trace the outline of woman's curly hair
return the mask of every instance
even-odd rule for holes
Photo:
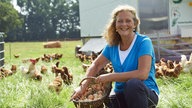
[[[120,35],[116,32],[116,16],[117,16],[119,12],[126,11],[128,11],[132,13],[134,17],[134,19],[133,17],[134,23],[136,27],[134,31],[135,32],[137,31],[138,27],[138,26],[140,22],[139,18],[137,17],[135,8],[128,5],[121,5],[117,7],[112,11],[111,18],[111,19],[107,25],[103,33],[103,36],[106,40],[108,44],[112,46],[113,45],[118,45],[121,40],[121,39]]]

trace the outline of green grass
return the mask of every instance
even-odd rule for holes
[[[25,107],[44,108],[74,108],[73,102],[69,102],[70,98],[71,95],[74,89],[78,86],[78,82],[83,78],[84,72],[82,68],[81,67],[81,62],[75,56],[75,49],[76,45],[80,45],[83,43],[80,41],[63,41],[62,44],[62,48],[54,48],[50,49],[46,48],[43,48],[43,42],[25,42],[5,43],[4,49],[5,47],[5,64],[4,66],[9,70],[12,64],[16,64],[18,68],[16,73],[13,75],[0,80],[0,108],[21,108]],[[44,75],[43,74],[43,78],[42,82],[31,80],[25,77],[21,72],[19,68],[21,66],[26,66],[26,67],[30,64],[26,64],[22,63],[23,58],[24,59],[41,57],[44,54],[53,54],[55,53],[63,54],[63,55],[62,59],[58,60],[60,61],[60,66],[64,66],[68,67],[71,72],[73,73],[74,77],[74,83],[71,85],[65,85],[64,84],[63,89],[59,96],[55,93],[48,90],[48,84],[53,80],[54,76],[54,75],[51,71],[51,66],[57,61],[53,61],[48,63],[40,61],[37,63],[37,67],[40,71],[40,66],[44,64],[48,67],[48,74]],[[18,58],[14,58],[13,54],[18,54],[21,56]]]
[[[160,99],[158,107],[161,108],[191,108],[192,106],[192,77],[190,73],[184,73],[184,72],[179,76],[180,77],[175,79],[171,78],[165,78],[157,79],[157,80],[161,94],[160,92]]]
[[[78,85],[81,80],[84,76],[85,73],[82,68],[79,59],[75,57],[75,49],[76,45],[82,45],[82,43],[79,39],[79,41],[62,41],[62,48],[55,48],[49,49],[43,48],[43,42],[23,42],[5,43],[5,68],[10,68],[12,64],[16,64],[18,68],[17,72],[11,76],[9,76],[3,79],[0,79],[0,108],[29,108],[27,107],[34,108],[75,108],[72,102],[69,101],[71,95],[73,91]],[[64,66],[68,67],[71,72],[72,72],[74,77],[73,84],[69,85],[63,85],[63,89],[59,95],[55,93],[48,90],[48,84],[54,79],[54,75],[51,71],[51,66],[57,61],[54,61],[47,63],[40,61],[37,64],[37,68],[40,69],[40,66],[44,64],[48,67],[48,73],[45,75],[43,75],[43,79],[41,82],[29,79],[24,76],[21,72],[19,68],[21,66],[28,66],[28,64],[21,63],[23,59],[40,57],[44,54],[62,53],[64,55],[60,61],[60,66]],[[157,81],[160,91],[159,101],[158,108],[192,108],[192,77],[190,73],[182,73],[179,77],[175,79],[171,78],[163,78],[157,79]],[[14,58],[13,54],[20,54],[20,58]]]

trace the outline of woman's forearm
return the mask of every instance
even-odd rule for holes
[[[149,76],[147,75],[149,74],[145,75],[147,73],[141,72],[138,70],[133,70],[135,71],[120,73],[111,73],[110,77],[109,77],[112,81],[123,82],[130,80],[128,79],[136,78],[141,80],[145,80],[147,77],[144,76]]]
[[[95,65],[97,64],[92,63],[90,67],[87,69],[86,73],[86,77],[95,76],[96,76],[96,75],[99,71],[98,66]]]

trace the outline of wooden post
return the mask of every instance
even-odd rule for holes
[[[157,34],[157,48],[158,52],[157,50],[158,54],[158,59],[159,61],[161,56],[160,53],[160,47],[159,49],[160,45],[160,39],[158,31],[156,34]]]

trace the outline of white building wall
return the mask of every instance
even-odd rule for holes
[[[192,37],[192,0],[169,0],[169,24],[170,34],[177,35],[181,35],[183,37]]]
[[[138,0],[79,0],[80,20],[81,33],[81,37],[97,36],[101,36],[101,35],[103,31],[105,26],[109,20],[110,16],[111,13],[114,8],[119,5],[123,4],[127,4],[132,6],[136,8],[137,12],[138,10]]]

